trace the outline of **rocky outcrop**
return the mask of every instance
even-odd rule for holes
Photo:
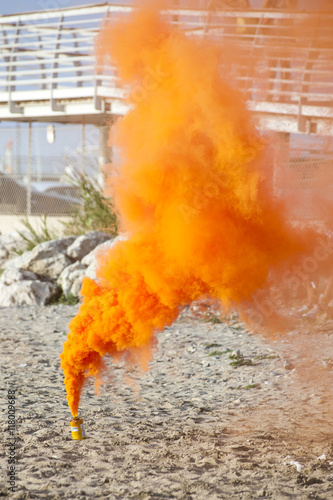
[[[86,274],[86,266],[79,262],[77,262],[65,268],[58,278],[57,282],[62,289],[65,295],[67,296],[70,294],[74,295],[75,297],[79,297],[83,278]]]
[[[11,264],[7,266],[0,279],[0,306],[5,307],[14,306],[37,305],[46,305],[58,297],[62,291],[55,282],[43,279],[33,272],[15,266],[11,260]],[[21,264],[27,258],[24,255],[14,260]],[[31,252],[28,252],[28,258]]]
[[[74,236],[47,241],[36,246],[32,251],[26,252],[20,256],[6,261],[2,266],[4,271],[0,279],[0,306],[46,305],[57,297],[62,291],[67,296],[71,294],[79,298],[84,275],[96,279],[97,255],[102,254],[107,251],[120,241],[125,240],[124,235],[113,239],[107,234],[95,231],[79,237]]]
[[[96,279],[96,270],[98,263],[98,257],[106,253],[117,244],[117,243],[126,239],[126,235],[120,235],[111,240],[107,241],[101,245],[100,245],[82,259],[82,263],[87,267],[86,272],[86,276],[92,279]]]
[[[111,239],[111,236],[105,233],[96,231],[80,236],[68,247],[67,252],[68,257],[76,261],[81,260],[88,254],[92,251],[99,245]]]
[[[17,276],[17,281],[13,281],[8,285],[1,280],[0,283],[0,305],[3,307],[33,305],[47,305],[60,294],[60,290],[56,283],[48,281],[44,282],[39,280],[24,279],[22,274],[20,272]]]
[[[36,246],[29,254],[30,255],[21,261],[20,268],[24,270],[31,271],[41,276],[43,276],[52,280],[56,280],[64,269],[72,263],[72,261],[66,254],[68,247],[75,241],[75,237],[68,237],[44,242]]]
[[[0,279],[0,283],[1,283],[8,286],[15,282],[17,282],[27,280],[37,280],[38,276],[34,273],[30,271],[21,270],[13,266],[10,266],[5,270]]]
[[[10,258],[14,256],[16,252],[21,252],[26,249],[27,243],[21,235],[16,232],[5,234],[0,234],[0,267]]]

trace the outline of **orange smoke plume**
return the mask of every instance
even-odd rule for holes
[[[148,360],[156,334],[175,321],[183,306],[206,295],[219,300],[224,307],[251,302],[256,291],[266,286],[269,272],[291,265],[307,250],[306,238],[299,235],[286,224],[284,208],[273,199],[271,180],[271,162],[263,140],[257,132],[241,93],[228,82],[228,74],[220,75],[221,52],[208,41],[194,41],[169,25],[152,9],[142,9],[115,25],[105,27],[99,39],[99,57],[108,55],[116,62],[122,82],[128,86],[131,109],[124,118],[118,120],[112,139],[119,151],[119,159],[110,174],[110,188],[114,197],[122,230],[128,239],[120,241],[100,257],[96,282],[85,277],[82,289],[83,300],[77,315],[69,324],[70,331],[61,356],[69,405],[73,415],[77,415],[81,390],[88,377],[100,378],[104,368],[103,356],[108,355],[116,359],[122,356],[135,360]]]

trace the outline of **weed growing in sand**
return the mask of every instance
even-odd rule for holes
[[[236,388],[240,390],[244,390],[259,389],[261,387],[260,384],[256,383],[252,384],[249,384],[245,386],[241,387],[243,386],[238,387]]]
[[[62,293],[59,299],[59,303],[61,304],[68,305],[75,305],[79,303],[79,299],[70,292],[69,293],[67,296]]]
[[[204,342],[203,344],[207,350],[208,349],[217,347],[221,347],[221,344],[216,343],[212,343]]]
[[[208,354],[208,358],[210,356],[219,356],[230,352],[231,350],[229,349],[225,349],[227,350],[221,351],[215,350]]]
[[[222,319],[221,321],[217,316],[213,315],[211,315],[207,321],[214,324],[218,324],[222,323]]]
[[[280,357],[276,355],[270,355],[266,354],[268,355],[256,355],[255,358],[257,360],[268,360],[277,359]]]
[[[236,326],[232,326],[232,329],[236,331],[238,331],[243,330],[243,326],[239,325],[234,325]]]
[[[223,352],[225,351],[221,351],[215,350],[217,351],[212,351],[208,356],[210,357],[215,356],[219,356],[225,353]]]
[[[247,366],[255,366],[255,363],[250,359],[245,359],[243,355],[241,354],[233,354],[229,355],[229,357],[230,361],[231,359],[230,365],[236,368],[236,367]]]

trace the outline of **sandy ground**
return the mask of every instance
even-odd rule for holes
[[[107,382],[102,388],[100,396],[95,396],[92,383],[87,387],[82,397],[80,414],[86,424],[87,440],[73,441],[70,434],[70,414],[66,402],[59,357],[67,330],[67,324],[78,308],[63,305],[40,308],[0,309],[1,369],[1,453],[0,496],[17,498],[78,499],[88,498],[133,499],[255,499],[260,498],[333,499],[333,434],[330,390],[311,375],[311,370],[296,370],[295,365],[302,351],[293,352],[293,346],[305,335],[321,364],[320,380],[330,383],[332,372],[332,329],[330,324],[319,327],[308,321],[299,332],[291,332],[284,341],[268,341],[247,332],[237,318],[231,316],[220,323],[184,316],[159,336],[159,346],[149,372],[142,374],[121,364],[113,365]],[[7,420],[7,390],[16,386],[16,493],[9,492],[7,478],[9,439]],[[230,353],[238,350],[244,357],[238,357],[240,366],[231,365]]]

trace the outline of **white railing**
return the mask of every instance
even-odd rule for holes
[[[94,110],[98,112],[104,112],[105,101],[99,97],[99,88],[103,84],[109,87],[117,87],[116,76],[104,74],[103,69],[96,66],[94,52],[94,41],[104,20],[113,13],[122,15],[131,9],[127,7],[104,4],[102,5],[63,9],[51,11],[0,17],[0,104],[8,104],[8,112],[18,118],[29,118],[28,104],[36,101],[44,105],[49,102],[49,115],[66,113],[65,99],[78,100],[87,99],[92,101]],[[42,112],[47,115],[47,109]],[[81,110],[75,110],[79,115]]]
[[[320,14],[301,12],[203,10],[178,8],[162,13],[167,19],[191,37],[209,38],[216,44],[231,44],[236,47],[240,56],[234,66],[228,68],[230,75],[245,90],[249,106],[272,128],[293,131],[333,133],[333,14]],[[90,112],[97,114],[106,113],[117,114],[125,112],[124,89],[120,87],[115,69],[96,65],[94,53],[95,37],[106,20],[115,20],[127,15],[133,8],[129,6],[110,4],[103,4],[0,17],[0,119],[28,120],[32,118],[37,119],[40,107],[40,118],[86,114]],[[73,107],[75,102],[81,102],[81,108]]]

